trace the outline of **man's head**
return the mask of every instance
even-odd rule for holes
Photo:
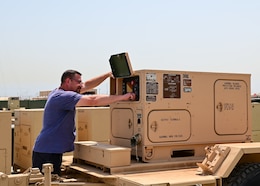
[[[60,88],[67,91],[72,91],[80,93],[80,91],[82,87],[81,73],[75,70],[67,70],[62,74],[61,79],[61,84]]]

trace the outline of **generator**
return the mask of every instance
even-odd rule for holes
[[[140,159],[144,162],[173,161],[188,158],[196,158],[203,157],[205,153],[205,146],[217,143],[244,142],[251,142],[251,113],[250,96],[250,74],[237,74],[225,73],[203,72],[177,71],[170,70],[136,70],[129,77],[110,78],[110,93],[116,95],[121,95],[130,92],[135,93],[136,97],[134,101],[121,101],[110,105],[111,115],[111,144],[126,147],[132,148],[131,154],[138,160]]]

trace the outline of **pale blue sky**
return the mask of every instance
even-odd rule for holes
[[[67,69],[76,69],[83,73],[83,80],[111,70],[108,62],[110,55],[122,52],[128,52],[130,56],[134,70],[149,69],[158,69],[215,72],[247,73],[252,74],[251,83],[251,93],[260,93],[260,72],[259,68],[260,58],[260,0],[220,0],[216,1],[206,0],[102,0],[41,0],[0,0],[0,96],[9,96],[34,97],[38,95],[40,90],[51,90],[59,85],[62,72]],[[98,88],[99,93],[109,93],[109,86],[107,81]]]

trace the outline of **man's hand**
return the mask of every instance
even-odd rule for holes
[[[115,79],[112,72],[109,72],[108,75],[108,77]]]
[[[136,96],[135,95],[134,93],[128,93],[129,97],[128,96],[128,100],[134,101]]]

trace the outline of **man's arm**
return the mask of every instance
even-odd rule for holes
[[[83,95],[81,99],[78,102],[76,106],[105,106],[115,102],[121,101],[134,100],[135,98],[135,94],[133,93],[126,93],[128,94],[120,95]]]
[[[109,73],[106,73],[102,75],[98,76],[88,80],[85,82],[84,83],[83,88],[82,86],[81,93],[87,92],[86,91],[96,87],[99,85],[105,80],[110,77],[114,77],[113,76],[111,72],[107,72]]]

